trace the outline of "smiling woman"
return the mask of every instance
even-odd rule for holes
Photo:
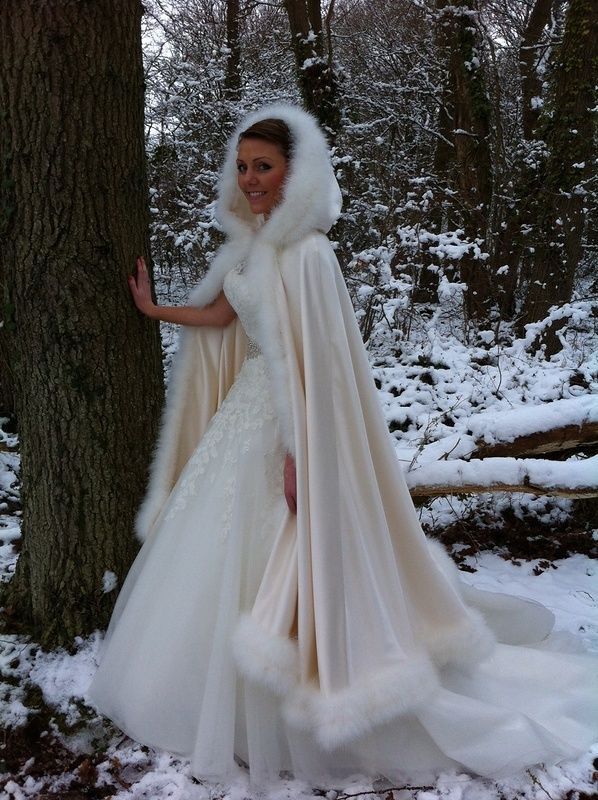
[[[290,138],[289,129],[283,121],[272,119],[257,123],[240,134],[237,162],[238,185],[248,200],[252,213],[263,214],[267,219],[272,209],[281,201],[290,153]]]

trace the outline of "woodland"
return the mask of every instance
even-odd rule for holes
[[[382,407],[424,529],[447,544],[467,580],[493,590],[512,590],[558,608],[557,621],[598,651],[598,598],[595,579],[598,532],[598,124],[598,5],[592,0],[148,0],[4,0],[0,5],[0,619],[0,798],[247,798],[246,787],[206,787],[192,778],[184,762],[130,742],[86,705],[84,690],[118,591],[139,546],[133,535],[133,518],[143,496],[178,330],[149,321],[136,312],[126,284],[138,254],[145,253],[159,302],[179,304],[204,273],[223,237],[214,214],[217,180],[226,141],[241,115],[278,100],[301,104],[315,115],[328,136],[332,160],[343,195],[343,212],[331,234],[369,355]],[[579,800],[595,797],[598,749],[572,766],[537,771],[500,784],[451,774],[432,787],[379,787],[357,778],[329,799],[376,795],[392,800],[545,798]],[[279,793],[311,799],[318,792],[289,780]]]

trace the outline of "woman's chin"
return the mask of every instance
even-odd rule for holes
[[[270,203],[272,202],[265,202],[262,200],[258,202],[253,202],[248,199],[249,208],[253,215],[257,216],[262,215],[267,219],[278,204],[278,202]]]
[[[269,205],[261,203],[262,204],[250,204],[250,208],[253,214],[258,215],[260,214],[267,215],[270,213],[270,209]]]

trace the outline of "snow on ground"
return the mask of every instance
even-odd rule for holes
[[[548,361],[540,354],[525,351],[525,340],[484,344],[467,343],[439,328],[427,325],[414,332],[410,341],[394,343],[394,354],[388,356],[388,344],[384,341],[375,348],[386,353],[374,358],[373,370],[387,422],[396,439],[399,458],[409,464],[415,455],[425,450],[431,460],[434,451],[428,448],[432,442],[442,442],[436,457],[448,452],[459,438],[463,443],[451,456],[458,459],[471,452],[475,440],[481,438],[487,442],[508,441],[536,430],[546,430],[555,424],[577,424],[598,419],[598,346],[589,342],[586,349],[571,343]]]
[[[23,724],[32,713],[23,703],[25,689],[32,686],[39,687],[45,701],[61,720],[59,738],[75,753],[91,753],[103,746],[103,760],[99,763],[96,787],[119,786],[116,796],[119,800],[163,800],[213,800],[247,800],[258,795],[248,786],[246,775],[227,786],[198,783],[192,778],[187,760],[138,745],[105,723],[84,705],[85,691],[93,673],[101,636],[98,632],[92,637],[78,639],[73,655],[61,650],[45,653],[34,644],[19,636],[2,636],[0,668],[5,681],[18,679],[17,685],[3,684],[0,704],[0,717],[3,727]],[[558,627],[581,638],[587,648],[598,653],[598,563],[580,554],[554,563],[554,567],[536,575],[534,569],[538,562],[525,562],[517,566],[490,552],[483,552],[467,559],[467,565],[476,569],[474,573],[463,573],[463,579],[478,588],[518,595],[545,603],[554,611]],[[520,797],[529,800],[564,799],[569,791],[592,793],[593,760],[598,756],[598,747],[579,759],[553,767],[538,767],[508,779],[493,781],[452,772],[441,775],[434,786],[393,793],[394,799],[431,800],[446,798],[453,800],[500,800]],[[38,797],[45,780],[24,775],[11,775],[0,797],[4,800]],[[388,794],[388,790],[357,775],[352,781],[340,782],[335,792],[327,792],[328,800],[340,800],[348,795]],[[272,800],[322,797],[320,793],[300,781],[282,780],[264,794]],[[44,792],[67,790],[73,774],[66,774],[54,778]]]

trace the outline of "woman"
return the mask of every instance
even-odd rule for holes
[[[295,107],[278,104],[248,116],[232,136],[220,183],[218,215],[227,238],[186,308],[167,309],[151,303],[144,263],[130,286],[139,308],[150,316],[185,324],[147,495],[138,517],[137,531],[144,544],[119,595],[90,697],[97,707],[136,740],[188,756],[197,777],[223,780],[235,773],[235,759],[248,763],[253,781],[264,782],[284,770],[317,782],[357,772],[421,779],[451,766],[488,776],[504,775],[541,761],[554,762],[583,752],[594,739],[598,715],[594,660],[588,656],[550,651],[552,614],[538,604],[464,588],[450,559],[422,533],[388,435],[348,293],[326,233],[338,216],[342,202],[323,136],[312,117]]]

